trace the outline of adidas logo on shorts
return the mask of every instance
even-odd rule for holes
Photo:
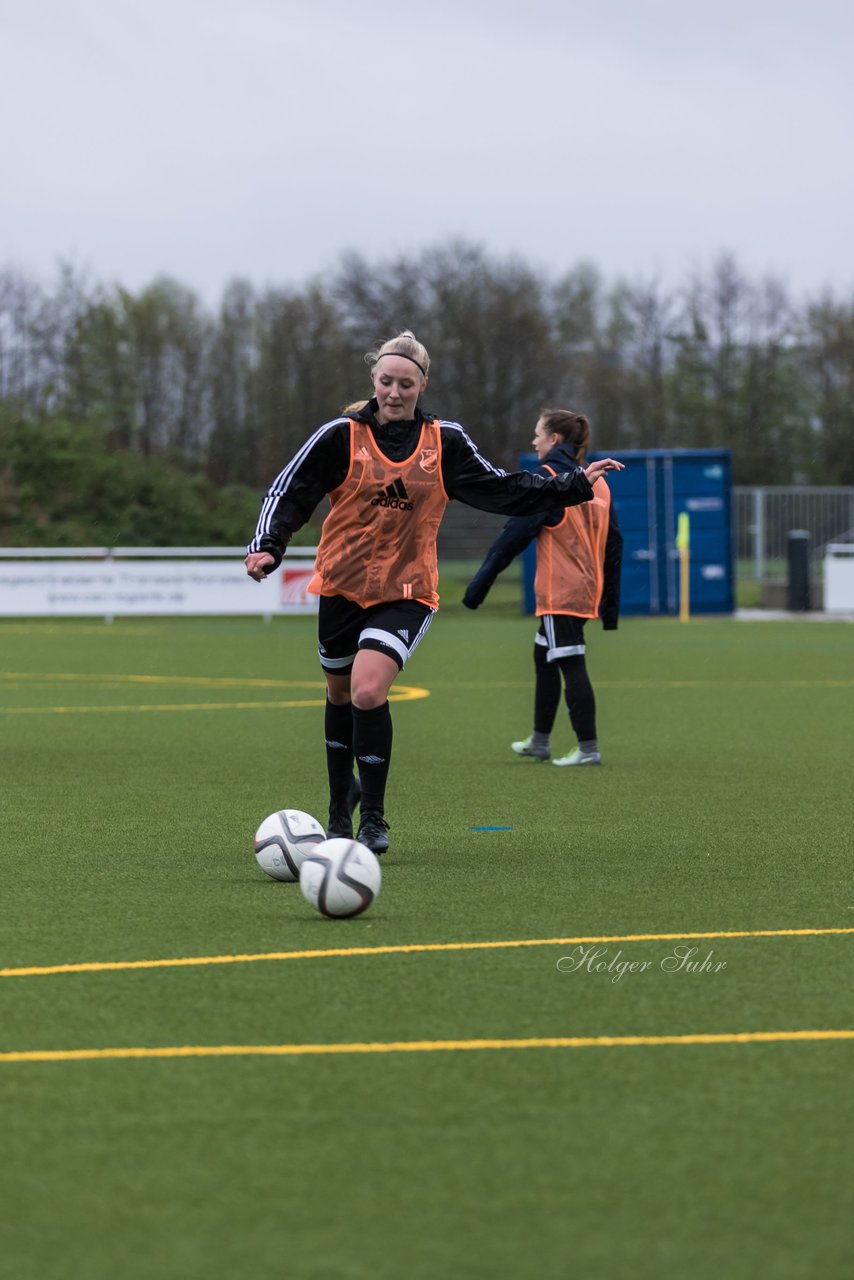
[[[383,490],[371,502],[372,506],[398,509],[402,511],[413,511],[413,505],[402,481],[398,479]]]

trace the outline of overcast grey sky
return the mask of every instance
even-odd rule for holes
[[[730,250],[751,277],[774,273],[797,294],[854,290],[854,4],[849,0],[443,0],[361,4],[353,0],[0,0],[0,112],[0,262],[50,281],[60,258],[100,280],[138,289],[165,272],[216,303],[229,279],[294,286],[336,267],[342,252],[354,249],[376,262],[462,236],[500,257],[517,256],[553,276],[587,260],[606,276],[676,282]]]

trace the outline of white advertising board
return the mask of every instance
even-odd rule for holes
[[[262,615],[316,613],[318,598],[306,592],[314,567],[313,549],[299,549],[303,555],[290,553],[276,572],[260,584],[249,578],[240,559],[6,559],[0,560],[0,616],[59,616]]]
[[[854,611],[854,544],[828,544],[825,549],[824,570],[824,610],[829,613]]]

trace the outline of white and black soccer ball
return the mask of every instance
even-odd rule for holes
[[[299,878],[302,893],[311,906],[323,915],[333,918],[349,918],[360,914],[368,908],[378,895],[381,883],[381,873],[379,861],[372,851],[356,840],[336,837],[314,847],[303,859]]]
[[[317,820],[309,814],[295,809],[285,809],[269,815],[261,824],[255,834],[255,855],[259,865],[270,877],[282,881],[294,882],[299,880],[301,866],[306,855],[326,839],[325,831]]]

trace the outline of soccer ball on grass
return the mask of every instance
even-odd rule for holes
[[[356,840],[335,837],[315,846],[304,857],[299,875],[301,891],[310,905],[323,915],[333,918],[349,918],[360,914],[368,908],[378,895],[381,883],[381,873],[379,861],[372,851]]]
[[[290,882],[299,881],[300,868],[306,855],[315,849],[317,845],[325,841],[325,832],[317,820],[305,812],[293,809],[285,809],[269,815],[261,824],[255,834],[255,855],[260,867],[273,879]]]

